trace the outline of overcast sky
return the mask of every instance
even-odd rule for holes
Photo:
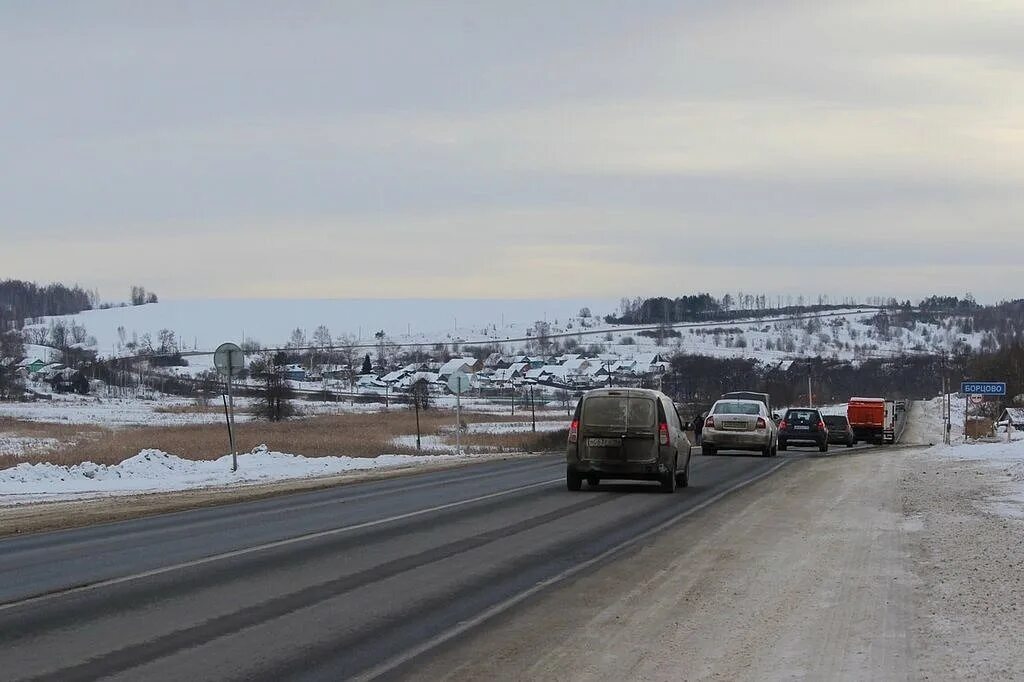
[[[1024,296],[1024,4],[1018,0],[673,1],[203,2],[4,2],[0,7],[0,277],[74,281],[121,301],[136,282],[166,297],[607,297],[704,291],[919,296],[936,290],[994,299]]]

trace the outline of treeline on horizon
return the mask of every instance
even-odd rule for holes
[[[99,294],[87,291],[80,287],[54,283],[44,285],[18,280],[2,280],[0,284],[0,330],[21,327],[25,320],[38,317],[75,314],[94,307]]]
[[[39,318],[51,316],[71,315],[98,308],[103,309],[115,307],[114,303],[101,303],[98,290],[85,290],[76,284],[70,286],[60,283],[41,284],[19,280],[0,280],[0,331],[11,329],[20,329],[26,322]],[[130,305],[139,305],[158,302],[158,295],[134,284],[131,288]],[[121,307],[129,303],[120,303]]]
[[[779,315],[810,314],[854,307],[867,307],[890,311],[912,311],[930,319],[939,314],[969,314],[978,318],[982,329],[996,329],[995,322],[1002,312],[1019,310],[1024,304],[1024,298],[991,306],[981,306],[970,293],[964,297],[931,295],[915,305],[908,299],[901,301],[896,298],[872,297],[862,301],[849,297],[835,300],[827,295],[820,295],[813,299],[805,296],[769,296],[765,294],[745,294],[741,292],[734,296],[728,293],[719,298],[707,293],[702,293],[677,297],[621,298],[618,315],[610,314],[604,318],[607,323],[647,325],[726,320],[740,314],[751,317],[761,317]]]

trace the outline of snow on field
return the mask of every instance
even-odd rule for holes
[[[746,319],[678,327],[678,336],[659,340],[642,334],[634,326],[606,325],[598,316],[582,320],[575,316],[583,306],[599,314],[616,310],[614,301],[550,300],[239,300],[175,301],[139,306],[88,311],[70,317],[97,338],[97,349],[102,356],[124,354],[129,341],[139,342],[147,333],[154,343],[161,329],[173,331],[183,351],[210,351],[223,341],[255,340],[265,347],[284,346],[295,329],[301,329],[309,342],[317,326],[325,325],[336,341],[343,334],[373,345],[375,332],[383,330],[392,343],[452,344],[457,341],[497,344],[506,352],[524,351],[525,342],[504,342],[531,336],[536,321],[547,321],[552,335],[568,334],[584,348],[597,345],[601,352],[628,358],[644,353],[686,353],[726,358],[751,357],[770,363],[809,355],[848,360],[951,349],[958,341],[976,347],[981,343],[982,334],[961,334],[936,324],[917,323],[914,328],[892,327],[891,338],[882,338],[871,323],[875,310],[853,308],[826,313],[814,322],[790,318]],[[189,366],[172,371],[192,376],[213,366],[210,356],[188,356]]]
[[[532,432],[532,422],[483,422],[466,425],[468,432],[472,434],[496,434],[525,433]],[[568,429],[569,425],[568,421],[554,420],[556,421],[537,421],[536,426],[537,432],[554,432]]]
[[[58,466],[50,464],[23,464],[0,471],[0,506],[46,501],[79,499],[153,492],[177,491],[190,489],[260,483],[331,475],[354,471],[377,470],[404,466],[423,465],[459,459],[451,455],[382,455],[374,458],[324,457],[311,458],[270,451],[262,447],[238,457],[239,469],[235,473],[230,472],[231,458],[227,456],[213,461],[191,461],[157,450],[146,450],[116,465],[99,465],[88,462],[72,466]]]
[[[0,402],[0,417],[9,417],[28,421],[113,427],[136,426],[173,426],[189,424],[217,423],[225,419],[217,409],[209,412],[160,412],[159,409],[188,408],[195,403],[186,399],[163,398],[158,400],[147,400],[127,398],[101,398],[92,396],[64,395],[57,394],[50,400],[22,403]],[[236,419],[241,422],[249,419],[249,415],[237,414]]]
[[[184,349],[212,349],[224,341],[256,340],[265,346],[282,345],[289,340],[292,330],[301,327],[309,338],[319,325],[325,325],[334,336],[350,335],[372,343],[376,332],[383,329],[389,336],[424,341],[476,338],[485,335],[499,336],[497,330],[521,337],[536,320],[564,321],[584,307],[590,307],[596,312],[612,312],[619,302],[608,300],[544,299],[529,300],[439,299],[373,299],[273,300],[240,299],[236,300],[184,300],[85,312],[62,318],[85,326],[90,334],[96,337],[100,354],[113,353],[122,342],[118,329],[123,327],[126,341],[148,334],[155,341],[161,329],[173,330]]]
[[[467,424],[466,432],[473,435],[486,434],[523,434],[532,433],[532,422],[482,422]],[[438,453],[457,453],[456,447],[452,439],[454,435],[454,424],[451,428],[441,429],[447,435],[423,435],[420,439],[420,446],[422,451]],[[537,421],[536,428],[538,433],[548,433],[568,429],[568,422],[558,420],[556,421]],[[416,448],[416,435],[404,435],[394,438],[391,442],[393,446],[404,448]],[[470,452],[496,452],[502,449],[496,446],[483,446],[473,445]]]
[[[49,452],[58,447],[61,443],[55,438],[40,438],[23,436],[7,433],[0,433],[0,455],[5,455],[19,457],[35,454],[41,454]]]

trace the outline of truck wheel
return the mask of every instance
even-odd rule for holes
[[[580,491],[582,487],[582,476],[570,467],[567,467],[566,474],[566,483],[568,491]]]

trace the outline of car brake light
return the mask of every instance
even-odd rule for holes
[[[663,422],[659,425],[659,441],[660,445],[665,446],[670,445],[670,440],[668,427],[667,423]]]
[[[764,418],[762,417],[758,417],[756,425],[756,428],[760,430],[765,429],[767,428],[767,424]]]
[[[579,421],[574,419],[571,423],[569,431],[568,440],[569,443],[577,443],[578,439],[578,435]]]
[[[715,428],[715,422],[713,417],[709,416],[706,420],[704,424],[704,428],[711,428],[711,429]]]
[[[820,421],[818,425],[819,429],[822,430],[826,430],[826,425],[824,421]]]

